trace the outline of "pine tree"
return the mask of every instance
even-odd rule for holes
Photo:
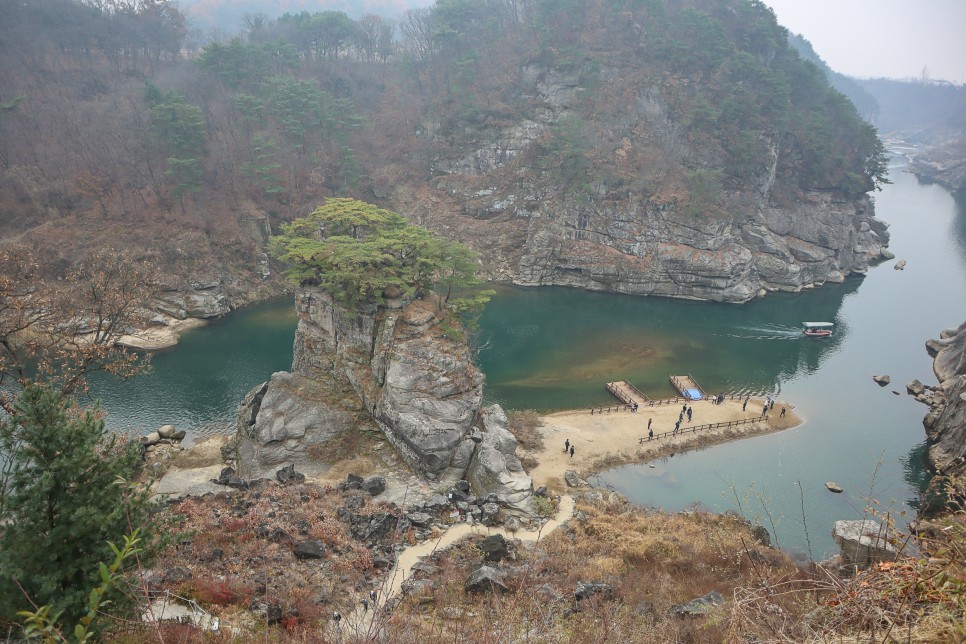
[[[0,485],[0,619],[14,619],[16,611],[49,604],[71,623],[83,615],[87,605],[87,593],[99,583],[99,563],[115,558],[108,541],[118,542],[137,528],[148,527],[149,493],[128,483],[141,461],[140,446],[106,434],[98,410],[79,409],[71,399],[46,385],[30,384],[21,392],[14,405],[14,413],[0,423],[0,452],[7,459]]]

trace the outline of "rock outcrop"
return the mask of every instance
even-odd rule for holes
[[[929,458],[937,473],[948,475],[966,475],[966,321],[959,328],[941,331],[940,339],[926,341],[926,349],[934,358],[933,368],[940,385],[936,387],[928,387],[917,381],[907,384],[907,390],[915,395],[917,400],[929,405],[930,409],[923,421],[929,444]]]
[[[887,529],[877,521],[869,520],[841,520],[834,523],[832,534],[833,539],[840,549],[843,562],[848,565],[856,565],[863,568],[874,562],[892,560],[896,558],[898,552],[888,539]]]
[[[204,281],[193,281],[183,288],[172,287],[159,297],[155,308],[159,311],[176,319],[196,318],[203,319],[220,317],[231,310],[230,300],[220,279],[213,279]]]
[[[966,144],[966,138],[961,137],[941,145],[930,148],[915,156],[910,164],[910,170],[919,178],[924,181],[938,183],[953,192],[962,195],[966,195]]]
[[[874,218],[869,200],[841,201],[826,193],[813,193],[804,204],[783,208],[749,204],[747,212],[732,218],[695,217],[647,203],[628,202],[588,212],[570,203],[544,209],[531,222],[517,281],[521,285],[561,285],[639,295],[652,295],[727,302],[743,302],[769,291],[796,291],[830,282],[842,282],[847,275],[865,273],[872,262],[880,261],[888,236],[886,225]]]
[[[507,428],[506,416],[497,405],[481,412],[483,376],[475,366],[467,344],[448,327],[448,315],[435,295],[405,303],[398,301],[351,315],[320,288],[304,287],[295,294],[299,320],[295,341],[292,372],[276,372],[270,381],[253,389],[242,404],[237,422],[239,465],[243,478],[258,477],[286,463],[323,465],[346,433],[362,427],[379,428],[409,466],[427,479],[447,483],[468,479],[479,497],[494,494],[510,512],[529,513],[532,483],[515,455],[516,441]]]

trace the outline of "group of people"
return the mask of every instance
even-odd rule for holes
[[[570,442],[568,437],[565,441],[565,447],[564,452],[565,454],[569,452],[570,457],[573,458],[575,452],[574,447]]]

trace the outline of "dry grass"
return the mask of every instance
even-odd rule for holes
[[[512,410],[507,413],[509,422],[509,428],[517,440],[519,447],[527,451],[538,451],[544,449],[544,439],[539,429],[543,423],[540,413],[534,410]]]
[[[442,571],[434,578],[438,588],[424,596],[408,598],[394,613],[387,628],[402,642],[500,641],[536,640],[543,642],[599,641],[628,642],[676,641],[681,642],[725,641],[729,621],[727,607],[721,607],[706,616],[683,618],[670,615],[670,608],[717,589],[728,600],[738,587],[758,585],[763,578],[793,580],[802,574],[783,553],[754,545],[746,524],[736,517],[698,513],[677,515],[653,514],[634,508],[620,508],[604,503],[581,503],[579,509],[585,515],[545,539],[536,548],[517,551],[516,560],[503,565],[509,570],[507,594],[474,596],[464,592],[463,584],[480,555],[468,544],[450,551],[437,560]],[[614,588],[611,596],[600,595],[577,603],[573,595],[578,581],[608,583]]]
[[[591,492],[579,503],[576,518],[531,547],[514,546],[511,557],[498,565],[507,573],[505,593],[467,594],[463,584],[482,559],[475,536],[431,557],[438,571],[427,576],[433,586],[403,596],[391,613],[378,612],[373,629],[386,641],[403,643],[540,641],[545,642],[858,642],[862,641],[961,642],[966,634],[966,514],[959,510],[930,523],[918,539],[921,555],[884,563],[844,579],[818,566],[799,567],[782,552],[756,543],[747,522],[739,517],[698,512],[667,514],[647,511],[622,503],[618,496]],[[184,501],[170,508],[193,536],[165,554],[156,569],[186,568],[193,576],[168,587],[179,595],[195,598],[227,626],[243,629],[231,641],[311,642],[331,641],[330,611],[348,614],[368,589],[380,587],[380,574],[373,568],[372,551],[347,535],[347,525],[335,518],[348,494],[312,486],[281,487],[269,482],[258,489]],[[701,616],[677,617],[671,608],[712,591],[720,592],[726,602]],[[299,539],[318,539],[326,545],[323,561],[300,562],[291,555],[292,544],[278,530]],[[162,641],[220,641],[227,637],[201,633],[186,627],[163,626]],[[274,603],[283,609],[282,623],[268,627],[248,610],[251,603]],[[578,582],[609,583],[613,592],[577,602],[574,595]],[[155,639],[156,632],[132,631],[114,634],[116,642]],[[391,543],[411,542],[411,534],[394,534]],[[382,511],[367,499],[359,513]]]

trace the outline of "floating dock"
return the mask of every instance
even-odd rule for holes
[[[609,392],[625,404],[642,406],[647,405],[650,399],[642,393],[642,392],[629,382],[625,381],[619,381],[615,382],[608,382],[605,386]]]
[[[700,400],[708,397],[696,382],[690,374],[686,375],[670,375],[669,378],[671,383],[681,396],[689,400]]]

